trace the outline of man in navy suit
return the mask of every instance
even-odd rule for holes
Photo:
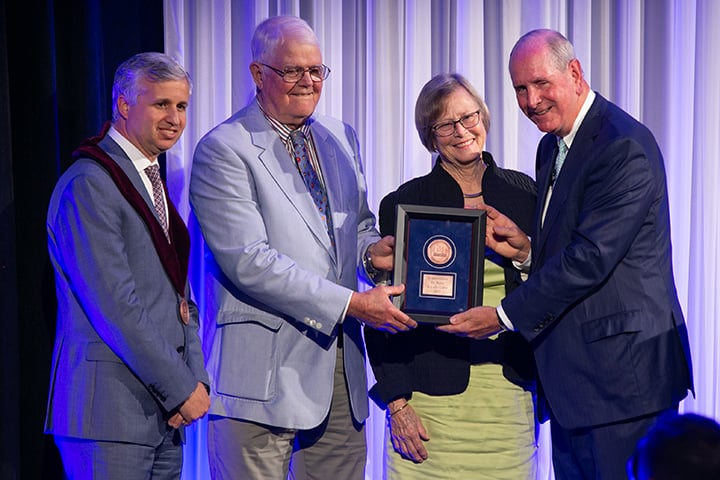
[[[388,299],[402,292],[403,286],[380,286],[358,293],[358,273],[368,268],[392,269],[393,237],[380,238],[367,203],[365,179],[355,130],[339,120],[314,113],[328,74],[316,36],[306,21],[294,16],[274,16],[260,23],[253,34],[250,70],[258,94],[249,104],[212,130],[197,144],[190,182],[190,199],[209,250],[207,259],[208,321],[203,327],[208,369],[213,381],[208,429],[209,462],[213,479],[286,479],[290,469],[294,478],[363,480],[366,455],[364,421],[368,414],[367,382],[361,324],[395,333],[417,325]],[[323,187],[330,211],[317,206],[298,166],[307,156],[317,176],[314,183]],[[305,154],[295,154],[295,136],[305,138]]]
[[[538,369],[541,399],[551,421],[554,471],[557,479],[619,479],[625,477],[625,464],[636,444],[661,413],[674,409],[693,387],[687,331],[673,279],[666,180],[662,155],[651,131],[621,109],[590,89],[570,41],[553,30],[535,30],[523,36],[511,51],[509,68],[519,107],[545,134],[538,147],[536,163],[538,202],[535,228],[530,239],[497,210],[489,209],[487,242],[493,249],[513,259],[519,268],[529,268],[529,279],[504,299],[497,310],[482,306],[457,315],[444,330],[481,339],[505,327],[519,332],[532,344]],[[566,158],[556,166],[556,157],[567,146]]]
[[[189,299],[187,280],[189,233],[168,197],[157,172],[157,157],[175,144],[185,128],[191,86],[189,76],[171,57],[150,51],[133,56],[116,69],[113,87],[113,126],[107,123],[99,136],[86,140],[74,154],[76,160],[58,181],[51,198],[47,218],[49,252],[55,272],[58,307],[57,326],[45,431],[53,435],[69,479],[127,480],[179,479],[182,465],[183,428],[205,414],[209,408],[208,381],[198,334],[197,310]]]

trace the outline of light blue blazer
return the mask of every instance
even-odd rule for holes
[[[326,184],[332,212],[336,249],[332,249],[326,227],[286,148],[254,101],[204,136],[195,150],[190,185],[190,201],[206,243],[206,304],[204,310],[203,341],[212,382],[210,413],[287,428],[308,429],[316,426],[327,416],[331,401],[339,324],[353,290],[357,290],[362,251],[379,238],[374,217],[367,206],[366,187],[356,133],[350,126],[332,118],[314,117],[310,127]],[[368,416],[367,385],[364,350],[359,321],[347,316],[342,325],[345,367],[354,418],[361,422]]]

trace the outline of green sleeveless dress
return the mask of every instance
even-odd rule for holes
[[[456,480],[514,480],[535,479],[537,471],[537,423],[535,418],[533,394],[510,382],[503,375],[501,365],[489,363],[472,364],[468,388],[460,394],[447,396],[432,396],[417,392],[413,393],[410,404],[419,416],[431,439],[425,444],[429,459],[417,465],[394,452],[387,427],[385,457],[387,480]],[[484,267],[483,305],[497,306],[505,294],[503,269],[486,259]],[[493,342],[496,336],[481,342]]]

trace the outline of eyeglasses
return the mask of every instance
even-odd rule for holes
[[[296,83],[302,79],[306,72],[309,72],[311,80],[315,82],[322,82],[329,76],[331,69],[324,64],[307,67],[309,68],[295,67],[286,67],[282,70],[260,62],[257,62],[270,69],[279,75],[286,83]]]
[[[480,110],[464,115],[457,120],[454,121],[450,121],[435,125],[432,128],[433,132],[438,136],[443,137],[452,135],[455,131],[455,126],[459,123],[466,129],[472,128],[478,125],[480,121]]]

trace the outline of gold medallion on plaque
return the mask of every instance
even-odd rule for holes
[[[428,239],[425,245],[424,257],[428,263],[437,268],[444,268],[450,265],[454,261],[455,255],[455,249],[451,240],[444,236],[435,236],[429,239]]]
[[[189,324],[190,316],[189,306],[187,300],[184,298],[182,298],[179,307],[179,311],[182,322],[186,325],[188,325]]]

